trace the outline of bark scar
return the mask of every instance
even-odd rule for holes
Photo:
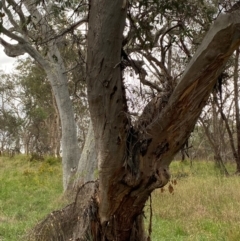
[[[104,61],[104,58],[103,58],[100,63],[99,74],[101,73]]]
[[[114,85],[113,90],[110,95],[110,100],[111,100],[113,96],[116,92],[117,90],[117,86],[115,86]]]

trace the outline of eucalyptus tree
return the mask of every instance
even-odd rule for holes
[[[69,31],[74,33],[74,29],[86,22],[87,18],[84,12],[85,6],[83,2],[78,3],[72,2],[22,0],[24,1],[6,0],[1,0],[0,5],[0,34],[8,38],[0,38],[0,43],[5,49],[5,53],[11,57],[16,57],[26,53],[32,57],[44,70],[49,80],[55,97],[61,121],[62,137],[63,180],[64,189],[66,189],[71,175],[74,174],[70,171],[77,166],[80,154],[77,140],[76,127],[73,109],[68,89],[68,71],[60,50],[63,49],[68,42],[66,40],[66,35]],[[72,17],[76,17],[76,15],[80,15],[75,22],[66,14],[64,10],[69,9],[73,9],[77,10],[71,12]],[[9,39],[15,41],[13,44]]]
[[[48,80],[47,76],[40,66],[29,58],[17,61],[14,75],[18,82],[21,95],[21,102],[25,119],[24,131],[23,135],[24,149],[28,154],[35,153],[42,155],[46,154],[51,155],[60,156],[61,131],[59,114],[49,81]],[[71,72],[71,75],[68,80],[68,86],[69,92],[73,106],[75,118],[79,132],[77,136],[79,145],[82,145],[85,139],[85,134],[87,126],[86,121],[89,115],[87,111],[86,103],[86,96],[85,91],[86,87],[84,81],[76,75],[83,69],[79,67]],[[72,55],[66,60],[73,61],[74,49],[68,50]]]
[[[170,177],[169,166],[174,156],[181,148],[188,138],[225,64],[234,51],[240,44],[240,34],[239,29],[240,23],[239,10],[234,11],[220,15],[207,33],[198,49],[187,65],[181,78],[176,78],[172,80],[166,60],[166,50],[170,50],[168,43],[169,38],[165,39],[166,33],[155,31],[157,42],[162,50],[160,62],[154,55],[142,52],[145,58],[159,64],[151,66],[155,71],[159,70],[159,76],[166,80],[163,84],[152,83],[146,78],[147,74],[141,59],[130,58],[123,53],[124,30],[126,24],[132,23],[137,31],[138,26],[132,16],[128,16],[128,5],[127,1],[100,0],[91,2],[89,16],[87,63],[86,71],[88,100],[95,144],[95,149],[90,147],[93,142],[88,142],[88,151],[95,153],[98,164],[98,180],[86,183],[78,189],[75,201],[63,210],[51,213],[44,221],[35,227],[34,234],[30,237],[37,240],[109,240],[149,240],[150,237],[145,236],[143,226],[143,209],[148,198],[156,188],[160,188],[167,184]],[[158,91],[144,108],[142,114],[133,121],[127,104],[126,89],[123,74],[124,69],[130,65],[137,73],[141,81]],[[154,0],[149,7],[154,14],[159,2]],[[137,39],[135,46],[141,42],[141,38]],[[145,38],[141,44],[148,44]],[[141,4],[133,2],[137,7]],[[166,13],[169,8],[165,8]],[[146,31],[143,36],[147,35]]]

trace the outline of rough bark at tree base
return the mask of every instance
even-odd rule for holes
[[[48,215],[45,219],[35,226],[27,235],[26,240],[31,241],[80,241],[96,240],[97,241],[123,240],[136,241],[143,241],[150,240],[150,237],[147,237],[144,230],[143,215],[141,214],[135,217],[132,227],[128,228],[131,232],[130,237],[126,239],[117,238],[108,234],[107,235],[108,226],[114,229],[118,229],[114,220],[114,218],[109,222],[101,225],[98,215],[98,181],[93,182],[89,182],[80,187],[76,195],[75,201],[65,207],[61,210],[54,211]],[[127,207],[130,213],[132,206]],[[122,234],[126,231],[122,230]],[[122,235],[118,233],[116,236]]]
[[[95,219],[94,215],[96,214],[94,198],[96,189],[96,185],[94,182],[90,182],[81,187],[77,192],[75,201],[61,210],[58,210],[51,213],[30,232],[27,237],[27,240],[36,241],[55,241],[57,240],[61,241],[70,240],[90,240],[91,221]]]

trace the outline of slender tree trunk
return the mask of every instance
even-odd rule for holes
[[[53,90],[54,96],[56,100],[61,121],[62,138],[61,145],[62,149],[63,179],[63,184],[64,190],[66,190],[70,179],[74,174],[73,170],[77,168],[80,156],[80,151],[78,146],[77,137],[76,125],[74,115],[72,103],[70,99],[68,90],[67,85],[67,80],[66,75],[62,73],[64,70],[62,66],[58,63],[57,65],[50,68],[45,69]],[[56,54],[57,49],[54,53]]]
[[[229,124],[229,120],[224,113],[223,110],[222,106],[217,102],[217,105],[221,115],[221,117],[225,124],[228,135],[231,148],[234,159],[237,164],[238,156],[238,155],[234,142],[233,132],[232,132]]]
[[[214,158],[216,166],[218,167],[221,172],[227,176],[229,174],[223,162],[221,154],[220,149],[221,144],[219,142],[219,138],[216,132],[216,130],[212,133],[210,132],[209,127],[205,124],[204,120],[200,117],[199,119],[202,124],[203,128],[209,142],[212,149],[214,153]],[[213,127],[214,125],[213,129],[216,129],[216,120],[213,120]],[[217,113],[213,111],[213,115],[215,115]],[[215,119],[216,117],[216,116],[212,118]],[[214,103],[213,104],[214,106]]]
[[[212,111],[213,109],[212,117],[213,123],[212,121],[213,128],[213,132],[212,139],[213,137],[211,144],[213,148],[214,152],[214,158],[216,166],[223,174],[228,175],[229,175],[227,170],[223,162],[222,155],[222,151],[223,141],[222,143],[223,136],[221,135],[220,126],[222,126],[222,121],[220,124],[220,119],[218,118],[217,105],[215,102],[215,100],[217,101],[216,91],[213,92]],[[211,133],[208,133],[207,137],[209,138],[207,139],[211,138],[211,135],[208,135]]]
[[[237,158],[234,160],[236,160],[237,168],[236,172],[239,173],[240,173],[240,115],[239,110],[240,112],[239,105],[239,93],[238,82],[239,76],[238,72],[239,58],[239,47],[236,51],[235,61],[234,68],[234,98],[235,106],[236,120],[237,138]]]

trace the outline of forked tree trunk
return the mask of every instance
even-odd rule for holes
[[[97,157],[99,177],[97,182],[88,182],[78,189],[75,201],[63,210],[55,212],[35,228],[35,240],[80,240],[123,241],[136,240],[141,241],[146,239],[142,229],[142,215],[145,204],[152,191],[165,185],[170,177],[168,167],[174,156],[189,136],[206,102],[219,74],[227,60],[240,43],[240,15],[238,11],[230,14],[221,15],[212,27],[190,63],[165,107],[159,96],[149,102],[139,120],[134,127],[127,117],[127,108],[123,82],[120,69],[122,37],[126,16],[126,10],[125,1],[100,0],[91,2],[89,22],[87,68],[87,83],[89,104],[95,142],[96,146],[94,150]]]

